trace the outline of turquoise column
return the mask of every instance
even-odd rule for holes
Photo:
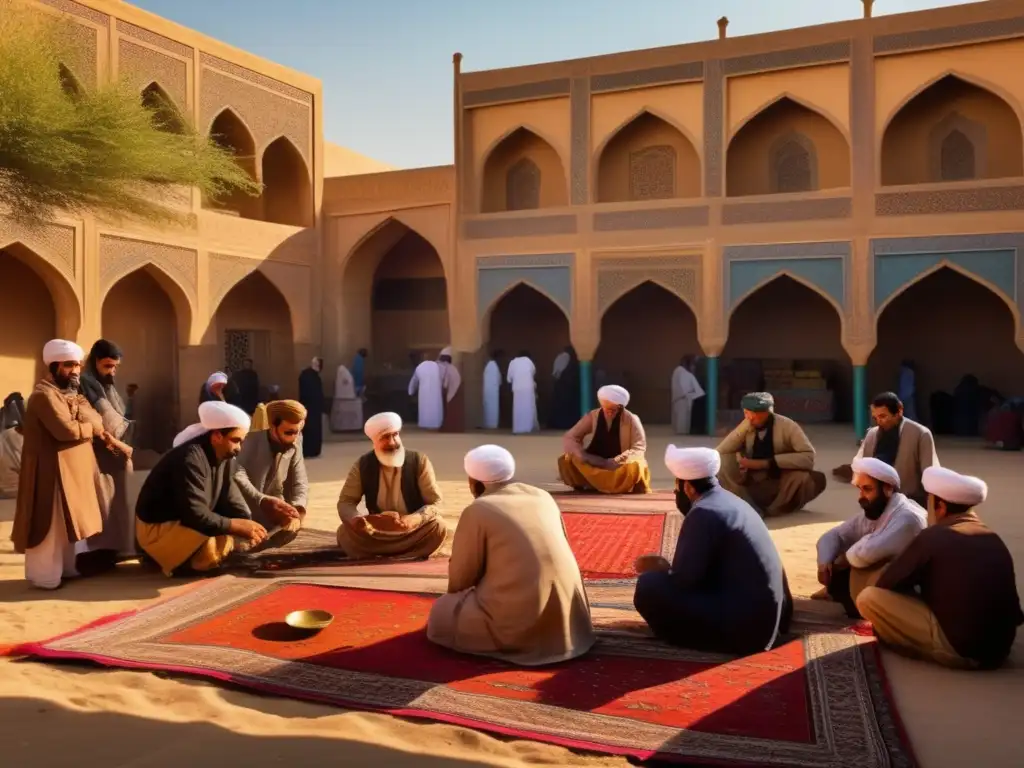
[[[707,402],[707,431],[708,435],[714,437],[716,434],[719,385],[719,369],[718,365],[719,361],[719,357],[709,357],[705,359],[707,364],[706,373],[706,387],[705,387]]]
[[[591,361],[580,361],[580,389],[581,417],[589,412],[593,407],[592,366]]]
[[[863,439],[867,430],[868,413],[867,396],[867,384],[866,365],[854,365],[853,370],[853,416],[855,433],[858,441]]]

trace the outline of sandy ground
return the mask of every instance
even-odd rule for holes
[[[189,680],[173,680],[143,672],[107,671],[0,660],[0,763],[19,768],[78,767],[86,755],[92,765],[141,768],[228,765],[264,766],[321,764],[411,766],[628,765],[623,759],[578,755],[561,748],[524,741],[498,739],[471,730],[252,695]],[[1024,632],[1007,668],[993,673],[956,673],[886,654],[886,666],[917,755],[924,768],[1024,766],[1024,742],[1018,729],[1024,704]],[[0,644],[44,639],[102,616],[135,607],[181,588],[180,584],[149,575],[130,565],[102,578],[72,582],[53,594],[29,589],[23,579],[23,558],[13,554],[9,539],[14,502],[0,501]],[[558,436],[424,435],[410,431],[405,438],[410,447],[430,452],[441,481],[451,526],[469,499],[461,464],[465,451],[481,442],[501,442],[518,457],[520,480],[539,483],[555,481],[554,459],[559,451]],[[1017,560],[1018,587],[1024,595],[1024,523],[1019,502],[1024,455],[986,451],[973,442],[944,441],[938,446],[943,465],[987,479],[991,495],[981,514],[1004,538]],[[814,543],[823,531],[858,510],[852,489],[831,479],[826,491],[807,512],[772,522],[773,535],[785,561],[794,593],[807,596],[816,590]],[[327,444],[323,457],[309,464],[312,484],[310,525],[327,529],[336,526],[335,504],[347,466],[367,446],[362,440]],[[818,467],[826,471],[849,460],[855,450],[849,429],[830,426],[809,430],[819,452]],[[661,459],[671,438],[667,430],[654,428],[648,439],[656,487],[668,487],[671,481]],[[711,444],[710,440],[688,437],[687,444]]]

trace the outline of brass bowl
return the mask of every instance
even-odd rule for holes
[[[332,623],[334,617],[331,613],[321,610],[298,610],[290,613],[286,616],[285,621],[287,625],[293,628],[308,631],[318,631],[324,629]]]

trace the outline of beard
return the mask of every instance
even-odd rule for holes
[[[404,465],[405,457],[405,451],[404,446],[401,446],[394,451],[386,452],[381,450],[375,449],[374,453],[382,466],[393,468],[399,468]]]
[[[872,521],[877,521],[883,514],[888,503],[889,499],[880,493],[874,500],[869,501],[865,499],[860,499],[859,503],[866,517]]]
[[[114,386],[115,382],[115,378],[114,374],[107,374],[105,375],[101,375],[98,377],[100,382],[106,387]]]
[[[692,502],[683,490],[677,489],[675,492],[675,502],[677,510],[685,517],[692,507]]]
[[[80,384],[80,375],[76,373],[65,376],[58,373],[59,374],[54,375],[54,382],[61,390],[70,391],[77,391]]]

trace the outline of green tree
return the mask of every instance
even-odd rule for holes
[[[183,222],[185,214],[175,205],[184,187],[197,187],[206,198],[217,199],[239,190],[256,197],[262,188],[237,163],[232,153],[201,134],[170,105],[147,93],[145,98],[124,82],[101,83],[96,88],[78,89],[62,62],[76,61],[67,22],[17,0],[0,0],[0,209],[7,208],[7,214],[30,225],[50,220],[59,213],[92,213],[104,218],[130,218],[155,223]]]

